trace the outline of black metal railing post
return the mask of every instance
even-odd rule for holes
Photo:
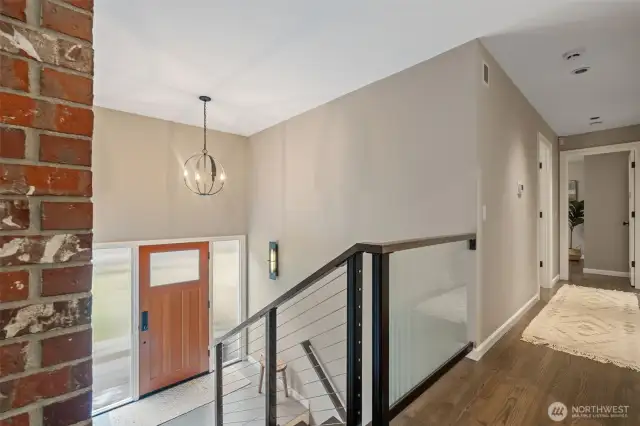
[[[362,292],[363,288],[362,283],[362,253],[357,253],[347,260],[347,408],[347,417],[346,422],[347,426],[360,426],[362,423]]]
[[[223,426],[223,343],[221,342],[216,345],[214,350],[215,362],[214,369],[215,367],[215,426]]]
[[[373,254],[372,265],[372,380],[372,426],[389,426],[389,296],[389,254]]]
[[[276,376],[277,360],[277,321],[276,323],[277,308],[271,308],[265,316],[265,350],[266,354],[265,361],[265,366],[266,386],[265,384],[266,408],[265,417],[267,426],[277,426],[277,380]]]

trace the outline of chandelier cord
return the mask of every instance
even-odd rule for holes
[[[206,154],[208,152],[207,149],[207,101],[204,101],[204,147],[202,152]]]

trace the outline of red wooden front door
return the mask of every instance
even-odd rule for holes
[[[208,346],[209,326],[208,303],[209,281],[209,243],[204,242],[141,246],[139,253],[140,313],[140,394],[143,395],[171,385],[207,371],[209,366]]]

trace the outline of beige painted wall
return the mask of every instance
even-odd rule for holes
[[[248,140],[244,137],[213,131],[209,132],[210,152],[222,162],[228,177],[224,191],[214,197],[201,197],[189,192],[183,183],[182,165],[188,157],[202,148],[203,133],[201,128],[95,107],[95,126],[93,148],[94,242],[109,242],[247,234],[247,188]]]
[[[562,137],[562,145],[560,145],[560,150],[563,151],[600,146],[631,142],[636,142],[640,141],[640,124],[629,126],[612,129]]]
[[[483,339],[489,336],[529,300],[538,293],[537,264],[538,135],[540,131],[553,145],[553,229],[555,237],[553,252],[554,259],[553,277],[559,273],[558,248],[559,244],[558,199],[558,156],[556,135],[536,111],[484,47],[478,42],[477,70],[480,76],[483,61],[490,66],[490,87],[477,79],[478,101],[477,117],[478,153],[481,172],[479,196],[482,204],[486,205],[486,221],[479,215],[480,274],[481,280],[480,306],[482,314],[480,332]],[[517,194],[517,181],[523,182],[525,190],[521,198]]]
[[[585,252],[584,268],[622,272],[629,272],[629,228],[622,223],[628,220],[629,193],[628,170],[628,152],[612,153],[586,156],[584,162],[585,178],[587,182],[588,190],[584,193],[585,205],[585,222],[584,226]]]
[[[476,179],[474,76],[471,68],[474,46],[466,45],[354,92],[250,137],[251,163],[251,211],[249,222],[250,281],[251,285],[250,311],[255,311],[357,241],[379,241],[475,231]],[[280,240],[281,275],[278,281],[268,281],[266,257],[268,240]]]
[[[360,241],[382,241],[476,231],[476,181],[477,177],[475,80],[478,76],[474,65],[476,44],[470,43],[370,85],[255,135],[250,138],[250,160],[249,275],[250,312],[256,311],[354,243]],[[391,278],[392,294],[402,294],[401,285],[423,285],[425,290],[438,288],[444,282],[431,277],[465,275],[464,270],[474,267],[474,260],[456,263],[454,256],[447,256],[448,262],[439,262],[427,251],[393,259],[393,269],[404,275],[402,280]],[[269,240],[279,240],[280,276],[277,281],[269,281],[266,258]],[[369,421],[370,377],[367,373],[364,378],[364,422]],[[370,371],[370,351],[365,351],[364,371]],[[370,330],[370,318],[365,309],[363,329]],[[370,292],[366,286],[364,308],[370,307]],[[366,332],[363,343],[366,349],[370,344],[370,333]],[[369,267],[365,267],[365,283],[370,283]]]

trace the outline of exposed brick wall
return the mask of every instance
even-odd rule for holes
[[[93,50],[92,46],[93,0],[0,0],[0,426],[65,426],[90,424],[92,372],[91,303],[93,211],[92,207],[91,140],[93,133]]]

